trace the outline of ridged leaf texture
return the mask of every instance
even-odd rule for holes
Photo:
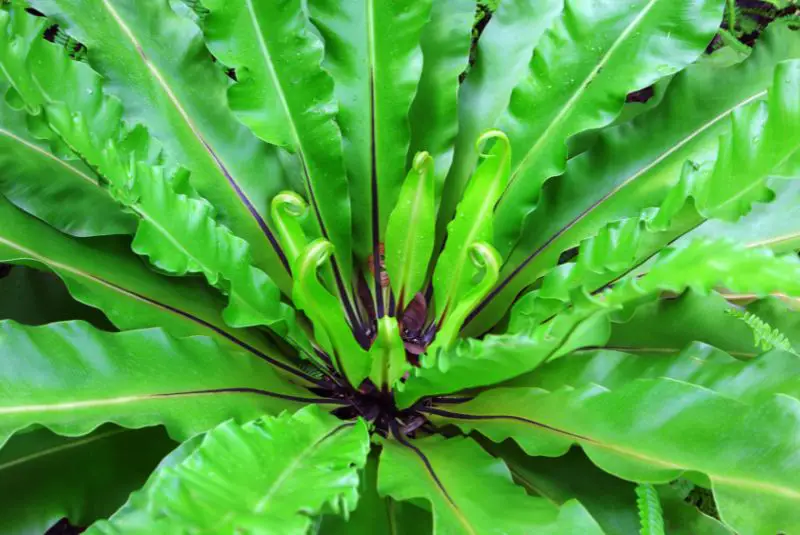
[[[163,533],[211,529],[220,532],[307,533],[312,523],[310,516],[326,510],[345,516],[355,508],[358,499],[359,469],[365,465],[369,446],[367,430],[363,421],[343,422],[311,406],[292,414],[284,413],[276,417],[259,419],[241,425],[229,420],[208,432],[196,449],[180,462],[157,471],[148,485],[146,501],[141,502],[149,518],[143,520],[139,509],[130,508],[127,515],[118,515],[109,522],[100,522],[86,533],[147,533],[148,529]]]

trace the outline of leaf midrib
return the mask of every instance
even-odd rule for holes
[[[2,464],[0,464],[0,473],[4,470],[9,469],[34,460],[51,455],[55,455],[67,450],[87,445],[87,444],[112,437],[119,434],[132,431],[131,429],[122,428],[113,430],[93,436],[82,438],[78,440],[39,451],[35,453],[24,456]]]
[[[307,179],[306,182],[311,197],[315,198],[310,176],[310,171],[307,163],[306,152],[304,147],[292,112],[276,69],[268,46],[264,37],[264,32],[258,20],[252,0],[245,0],[249,16],[254,32],[256,38],[264,60],[264,64],[271,78],[292,137],[298,155],[302,162],[302,166]]]
[[[450,276],[450,281],[443,305],[443,317],[451,308],[452,304],[451,302],[454,297],[460,281],[464,266],[468,260],[469,251],[472,244],[476,242],[476,237],[483,225],[477,224],[473,224],[470,229],[465,240],[463,241],[455,264],[458,268],[455,274]],[[475,222],[480,222],[488,213],[490,218],[496,203],[492,202],[493,195],[489,195],[488,193],[483,196],[483,200],[478,210],[472,212],[469,216],[473,217]],[[508,157],[508,152],[506,152],[498,163],[498,167],[492,183],[493,185],[497,185],[498,175],[503,174],[504,162]],[[489,155],[488,157],[498,157]]]
[[[313,451],[320,447],[327,440],[343,430],[355,426],[355,422],[346,422],[327,432],[322,436],[316,439],[308,446],[298,453],[295,457],[281,472],[271,485],[264,496],[256,503],[255,510],[256,513],[262,513],[268,505],[273,496],[276,494],[287,478],[291,476]]]
[[[417,447],[398,436],[398,443],[402,446],[413,452],[417,460],[422,463],[425,472],[432,481],[434,485],[442,494],[445,502],[451,510],[453,514],[462,525],[466,529],[470,535],[478,535],[461,510],[453,501],[445,489],[443,484],[439,479],[434,470],[432,463],[428,457]]]
[[[587,435],[578,434],[550,424],[546,424],[524,416],[487,413],[480,415],[476,414],[464,413],[470,417],[466,420],[495,419],[503,419],[518,425],[533,426],[545,432],[565,436],[577,442],[586,443],[592,446],[608,450],[623,456],[669,469],[684,470],[690,470],[690,468],[647,455],[617,444],[602,441]],[[784,486],[717,474],[704,470],[700,470],[713,481],[725,483],[742,488],[757,489],[798,500],[800,500],[800,491]],[[458,413],[452,413],[448,416],[441,411],[437,410],[438,414],[446,418],[459,419]]]
[[[92,274],[81,270],[69,265],[49,258],[12,241],[0,236],[0,243],[18,251],[29,258],[50,267],[63,270],[79,278],[87,280],[104,287],[116,293],[148,305],[173,313],[175,312],[172,307],[159,305],[156,300],[151,300],[134,292],[125,289]],[[217,334],[225,333],[225,337],[232,341],[239,341],[236,337],[221,328],[214,326],[215,328],[220,329],[220,333],[213,333]],[[195,325],[206,326],[205,321],[198,317],[199,321],[191,320]],[[186,313],[189,317],[193,318],[196,316]],[[184,317],[184,314],[177,313],[178,316]]]
[[[408,232],[405,237],[405,242],[403,250],[401,274],[399,278],[397,291],[404,293],[405,287],[410,282],[412,270],[421,268],[413,254],[415,248],[413,246],[414,241],[412,232]],[[410,212],[411,216],[409,220],[409,231],[418,227],[416,223],[418,219],[427,213],[421,209],[424,202],[424,192],[426,188],[427,174],[421,174],[412,204]],[[403,307],[405,303],[398,303],[398,307]],[[410,296],[404,295],[403,299],[405,300]]]
[[[617,194],[645,174],[653,169],[704,132],[730,115],[737,109],[759,99],[767,94],[767,90],[762,90],[740,101],[692,131],[677,143],[672,146],[644,167],[627,178],[573,219],[550,238],[540,247],[524,259],[512,272],[508,274],[482,302],[464,323],[468,323],[473,319],[483,310],[490,301],[499,295],[502,290],[534,260],[550,248],[557,240],[561,236],[567,232],[599,207],[611,199]]]
[[[272,241],[273,237],[262,217],[258,214],[252,201],[247,194],[230,174],[227,166],[208,143],[190,117],[166,80],[157,68],[150,60],[133,32],[108,0],[101,0],[102,4],[130,42],[142,62],[166,95],[169,102],[178,113],[195,138],[202,148],[202,152],[211,160],[212,166],[218,169],[226,183],[232,188],[236,196],[244,204],[247,211],[270,242],[271,246],[277,247]],[[278,246],[276,252],[280,258],[283,253]]]
[[[46,159],[54,162],[63,167],[68,171],[78,176],[78,177],[94,186],[100,188],[99,184],[89,176],[69,164],[51,153],[23,139],[6,129],[0,128],[0,134],[9,138],[17,142],[26,148],[37,153]]]
[[[660,0],[650,0],[640,14],[636,16],[613,43],[579,86],[575,90],[570,98],[537,139],[512,173],[506,188],[507,192],[516,179],[518,173],[525,168],[527,162],[533,153],[537,152],[542,143],[547,139],[551,130],[555,128],[576,104],[587,88],[611,58],[619,47],[645,18],[653,7]]]

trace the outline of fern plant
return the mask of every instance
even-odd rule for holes
[[[0,116],[0,262],[13,266],[0,281],[0,488],[0,533],[182,533],[559,533],[800,533],[800,373],[797,301],[800,291],[798,187],[791,179],[800,175],[800,35],[787,20],[772,22],[747,57],[720,62],[704,53],[722,21],[726,0],[504,0],[476,35],[474,0],[202,0],[9,0],[0,8],[0,69],[5,97]],[[683,488],[714,491],[710,517],[686,501]],[[627,94],[652,86],[653,98],[626,103]]]

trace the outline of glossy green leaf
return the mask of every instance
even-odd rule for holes
[[[663,514],[659,497],[657,490],[653,485],[644,483],[636,486],[637,504],[639,509],[640,523],[640,535],[665,535]]]
[[[567,157],[566,139],[577,133],[607,125],[619,114],[628,93],[648,86],[660,78],[677,72],[695,60],[704,50],[716,31],[722,15],[723,2],[719,0],[644,0],[596,3],[591,0],[566,0],[563,15],[542,37],[529,66],[530,73],[515,89],[507,110],[496,126],[508,134],[512,142],[513,158],[508,186],[497,208],[496,245],[501,254],[507,256],[516,243],[527,216],[537,205],[542,184],[549,178],[564,173]]]
[[[467,69],[472,36],[471,31],[475,13],[475,2],[471,0],[445,0],[432,2],[430,17],[420,37],[423,60],[423,65],[418,87],[409,114],[411,136],[408,160],[413,163],[413,155],[426,150],[433,157],[436,207],[441,199],[444,183],[453,159],[454,145],[459,128],[458,121],[458,98],[460,75]],[[435,209],[430,209],[431,216],[435,218]],[[387,244],[389,239],[387,230]]]
[[[644,277],[627,277],[611,288],[591,297],[579,291],[571,294],[571,301],[541,299],[538,292],[527,294],[519,300],[513,312],[516,334],[490,335],[481,340],[467,339],[450,351],[424,357],[421,368],[416,368],[406,384],[399,388],[397,400],[401,406],[407,406],[423,395],[453,393],[462,389],[498,383],[530,371],[548,360],[556,359],[582,347],[603,346],[609,337],[609,314],[651,298],[663,291],[680,292],[687,288],[705,293],[718,284],[762,296],[778,290],[800,295],[800,260],[793,256],[775,257],[769,250],[749,249],[729,242],[701,240],[684,249],[664,251],[652,269]]]
[[[94,236],[132,233],[135,227],[135,217],[123,212],[121,207],[100,187],[98,179],[90,169],[74,159],[68,161],[53,152],[50,146],[35,138],[29,131],[25,113],[14,110],[4,103],[0,107],[0,192],[15,204],[63,232],[77,236]],[[0,12],[0,21],[8,16],[8,12]],[[4,92],[4,84],[0,84],[0,93]]]
[[[763,181],[774,171],[779,169],[800,151],[800,134],[795,126],[800,119],[800,97],[796,91],[800,78],[800,60],[782,62],[777,66],[767,102],[756,106],[749,106],[734,113],[732,135],[722,138],[712,174],[698,189],[696,196],[701,213],[708,218],[734,220],[750,211],[751,203],[765,198]],[[732,196],[728,189],[731,184],[739,186]],[[754,115],[749,118],[745,117],[748,113]]]
[[[478,270],[469,260],[472,245],[481,242],[491,245],[493,236],[493,215],[494,207],[507,183],[511,156],[509,140],[501,131],[490,130],[479,137],[476,144],[482,145],[488,142],[493,142],[493,146],[484,156],[483,162],[479,165],[467,186],[463,199],[459,204],[454,218],[448,226],[448,239],[437,261],[433,277],[434,298],[436,306],[436,317],[440,322],[454,308],[472,286]]]
[[[318,270],[330,257],[333,251],[333,245],[323,239],[318,239],[308,245],[296,260],[293,269],[295,279],[294,292],[294,302],[302,308],[314,325],[314,331],[317,341],[333,359],[336,369],[345,375],[352,384],[359,385],[369,373],[370,369],[369,355],[358,344],[344,318],[341,306],[337,299],[323,286],[318,278]]]
[[[180,275],[195,272],[203,273],[210,284],[220,286],[230,297],[229,306],[223,314],[230,325],[241,327],[265,323],[283,335],[290,331],[298,338],[293,311],[280,302],[280,291],[266,274],[251,266],[250,246],[213,219],[213,210],[209,204],[177,193],[161,168],[153,167],[147,162],[137,161],[136,154],[126,149],[124,134],[114,129],[120,125],[106,125],[105,131],[99,131],[90,125],[110,109],[119,109],[119,104],[115,99],[104,97],[102,80],[86,66],[71,60],[56,47],[42,40],[32,45],[28,64],[43,95],[43,106],[49,123],[55,131],[89,163],[95,167],[108,185],[110,195],[131,209],[141,220],[132,247],[137,253],[148,256],[159,269]],[[61,102],[61,95],[72,95],[68,102]]]
[[[230,347],[246,350],[256,357],[269,361],[285,370],[295,372],[259,333],[225,326],[220,313],[223,305],[217,297],[196,281],[169,279],[152,272],[127,250],[127,245],[108,240],[89,242],[81,241],[62,234],[16,208],[0,196],[0,261],[29,264],[39,267],[43,266],[54,272],[63,280],[73,297],[83,303],[101,310],[115,326],[121,329],[161,327],[174,336],[207,335]]]
[[[140,486],[163,455],[169,452],[175,445],[161,429],[151,428],[136,430],[123,429],[113,426],[104,426],[88,435],[74,438],[59,437],[44,429],[24,433],[12,438],[0,453],[0,487],[7,505],[0,512],[0,529],[7,535],[24,535],[34,533],[44,533],[61,518],[67,517],[73,525],[86,526],[99,518],[108,516],[124,502],[128,493]]]
[[[467,184],[479,159],[479,151],[474,142],[484,132],[494,126],[498,118],[509,103],[513,89],[524,75],[533,51],[543,34],[563,9],[563,0],[548,0],[532,2],[528,0],[502,0],[480,37],[475,52],[475,62],[458,91],[458,119],[459,129],[455,142],[452,166],[446,178],[437,230],[437,244],[444,243],[446,225],[451,221]]]
[[[549,359],[585,346],[602,345],[608,337],[608,323],[605,310],[591,307],[563,314],[549,324],[526,334],[488,335],[482,339],[464,339],[451,349],[423,356],[421,367],[412,369],[411,374],[406,383],[397,385],[396,401],[400,407],[407,407],[423,396],[453,393],[466,389],[499,383],[534,369]]]
[[[764,249],[750,249],[745,246],[723,240],[706,240],[700,239],[681,249],[664,249],[646,274],[641,276],[629,275],[610,288],[604,290],[585,300],[578,298],[585,289],[573,289],[573,302],[560,295],[541,296],[539,291],[532,292],[520,298],[512,312],[516,332],[535,332],[548,324],[565,306],[574,310],[570,316],[584,309],[588,314],[591,310],[621,308],[639,303],[663,291],[679,293],[688,288],[700,293],[705,293],[717,286],[727,287],[734,291],[751,292],[759,296],[782,291],[794,295],[800,293],[794,274],[800,270],[800,261],[794,256],[774,256],[771,251]]]
[[[577,499],[586,508],[601,527],[606,535],[634,535],[639,533],[640,523],[636,504],[635,485],[606,473],[593,464],[579,448],[572,448],[565,455],[558,457],[529,457],[511,439],[496,445],[485,439],[479,439],[480,443],[493,454],[502,458],[509,468],[516,482],[526,488],[529,493],[541,496],[559,505],[571,499]],[[657,490],[661,501],[663,517],[669,535],[728,535],[732,533],[719,522],[701,513],[698,509],[684,501],[685,494],[681,495],[669,485],[658,485]]]
[[[293,266],[296,259],[309,242],[302,227],[301,222],[308,214],[308,205],[301,196],[293,192],[282,192],[273,198],[271,205],[271,214],[280,240],[291,266]]]
[[[751,56],[743,63],[721,69],[700,65],[690,67],[675,77],[662,103],[655,109],[638,117],[634,121],[607,130],[593,148],[572,160],[565,175],[547,182],[543,190],[541,203],[526,225],[522,239],[508,259],[499,284],[481,307],[481,315],[472,319],[469,332],[482,332],[505,312],[512,300],[526,287],[553,267],[563,251],[577,245],[604,225],[620,219],[639,215],[643,209],[661,204],[680,181],[682,169],[688,158],[706,162],[716,153],[720,135],[732,125],[730,118],[735,111],[764,98],[773,81],[775,64],[787,59],[800,57],[800,37],[782,24],[776,23],[766,32]]]
[[[406,171],[406,160],[411,137],[408,116],[423,68],[423,59],[419,39],[431,9],[432,0],[385,2],[370,0],[354,0],[343,3],[336,0],[309,0],[308,6],[309,13],[325,44],[324,68],[335,80],[334,94],[339,104],[338,122],[344,139],[344,153],[353,210],[353,246],[358,259],[365,263],[370,254],[377,256],[377,245],[383,243],[389,215],[397,201]]]
[[[114,333],[99,332],[83,322],[70,322],[31,327],[5,321],[0,323],[1,352],[0,387],[3,393],[0,403],[0,440],[3,444],[12,434],[33,425],[42,425],[60,434],[72,436],[84,435],[102,423],[111,422],[131,428],[163,424],[174,439],[183,440],[198,432],[204,431],[231,417],[244,421],[265,413],[274,413],[298,403],[312,403],[317,400],[307,391],[292,385],[279,376],[269,364],[244,352],[227,349],[209,338],[199,337],[176,339],[157,329]]]
[[[443,437],[432,437],[422,440],[409,441],[383,440],[378,475],[378,492],[398,500],[421,498],[430,502],[433,509],[434,534],[529,533],[557,534],[570,532],[592,534],[603,534],[596,523],[577,502],[570,502],[560,509],[540,498],[528,497],[522,488],[515,485],[507,468],[502,461],[491,457],[472,440],[462,437],[447,439]]]
[[[464,321],[472,311],[490,291],[497,281],[502,262],[500,255],[494,248],[483,242],[474,242],[468,247],[468,252],[471,256],[470,261],[480,272],[480,280],[473,282],[473,286],[461,296],[455,304],[440,321],[439,328],[434,341],[427,350],[433,355],[439,348],[450,349],[456,341]]]
[[[689,291],[676,298],[660,300],[638,307],[630,316],[613,321],[610,337],[605,348],[646,356],[676,355],[693,342],[700,342],[719,349],[739,359],[749,359],[755,357],[761,352],[754,342],[753,332],[745,324],[728,313],[733,306],[715,291],[706,296]],[[764,313],[761,309],[757,312],[765,321],[774,322],[778,317],[789,314],[785,309]]]
[[[385,263],[391,286],[396,295],[397,307],[402,311],[406,306],[422,288],[428,272],[428,265],[433,254],[435,225],[435,182],[434,169],[435,161],[431,155],[426,152],[416,153],[412,166],[402,186],[397,203],[390,215],[386,232],[385,251]]]
[[[569,356],[544,366],[528,375],[510,381],[508,386],[527,386],[548,389],[555,389],[567,385],[578,388],[594,384],[614,390],[638,379],[665,377],[704,387],[732,398],[750,401],[765,393],[770,394],[779,393],[797,397],[800,393],[800,383],[797,378],[800,367],[800,361],[796,355],[776,350],[759,356],[745,362],[732,357],[719,350],[697,343],[688,347],[677,355],[655,356],[644,356],[604,350],[598,350]]]
[[[746,243],[751,246],[765,246],[777,252],[788,252],[800,249],[800,202],[800,182],[793,180],[774,180],[769,183],[769,188],[775,192],[776,198],[772,202],[755,204],[751,212],[735,222],[720,220],[708,220],[680,240],[685,243],[700,236],[724,237]]]
[[[619,477],[640,482],[664,483],[686,471],[701,472],[710,478],[723,520],[738,531],[749,533],[791,532],[798,527],[797,501],[800,496],[795,441],[787,439],[799,426],[800,401],[783,395],[759,399],[757,404],[751,405],[725,397],[710,390],[671,379],[636,380],[614,391],[593,385],[578,389],[564,388],[553,392],[524,388],[494,389],[466,403],[431,411],[466,430],[476,429],[496,441],[512,438],[530,455],[556,456],[565,453],[572,443],[580,444],[595,464]],[[724,437],[724,447],[719,447],[720,437]]]
[[[377,320],[378,330],[376,337],[369,351],[369,357],[371,361],[370,378],[375,385],[387,391],[391,389],[395,384],[411,367],[406,358],[406,352],[397,319],[386,316]]]
[[[306,194],[322,235],[336,246],[336,257],[344,282],[351,279],[351,217],[343,157],[341,133],[335,121],[337,110],[332,79],[320,66],[323,57],[322,44],[308,22],[300,0],[276,2],[259,2],[251,0],[211,0],[202,4],[210,11],[204,19],[203,30],[212,53],[228,66],[236,68],[238,81],[228,89],[228,101],[237,118],[249,127],[259,138],[294,151],[300,162]]]
[[[21,101],[22,107],[28,102],[26,110],[34,114],[39,112],[41,103],[38,99],[39,93],[32,78],[24,73],[27,60],[27,51],[32,42],[40,39],[46,26],[46,21],[29,16],[21,16],[23,9],[20,5],[8,6],[4,4],[0,14],[0,62],[2,74],[13,90],[5,93],[6,103]]]
[[[260,533],[307,533],[312,521],[310,516],[328,510],[345,516],[355,508],[358,500],[358,469],[365,465],[370,443],[364,421],[344,422],[313,407],[307,407],[293,415],[286,413],[274,418],[259,419],[242,425],[228,421],[210,431],[199,446],[180,463],[161,469],[148,486],[146,509],[152,522],[150,528],[159,533],[212,529],[222,532],[256,530]],[[138,526],[140,530],[130,529],[123,514],[109,522],[100,522],[86,533],[146,533],[147,526]]]
[[[227,83],[223,73],[216,69],[203,42],[201,33],[194,23],[177,15],[166,0],[143,3],[133,0],[35,0],[33,6],[53,19],[93,51],[89,56],[90,65],[107,80],[107,90],[125,102],[125,120],[144,123],[179,163],[191,171],[191,182],[198,192],[214,204],[231,230],[249,242],[257,265],[266,271],[286,293],[289,289],[288,266],[268,225],[266,217],[271,197],[287,187],[275,150],[260,141],[238,122],[227,106]]]

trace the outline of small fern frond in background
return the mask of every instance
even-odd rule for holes
[[[741,320],[747,324],[753,332],[755,346],[767,351],[775,348],[790,352],[795,353],[791,343],[785,335],[757,316],[749,312],[736,309],[729,309],[728,314]]]
[[[641,484],[636,487],[637,503],[641,527],[640,530],[640,535],[664,535],[665,533],[661,506],[657,491],[653,485],[649,484]]]

